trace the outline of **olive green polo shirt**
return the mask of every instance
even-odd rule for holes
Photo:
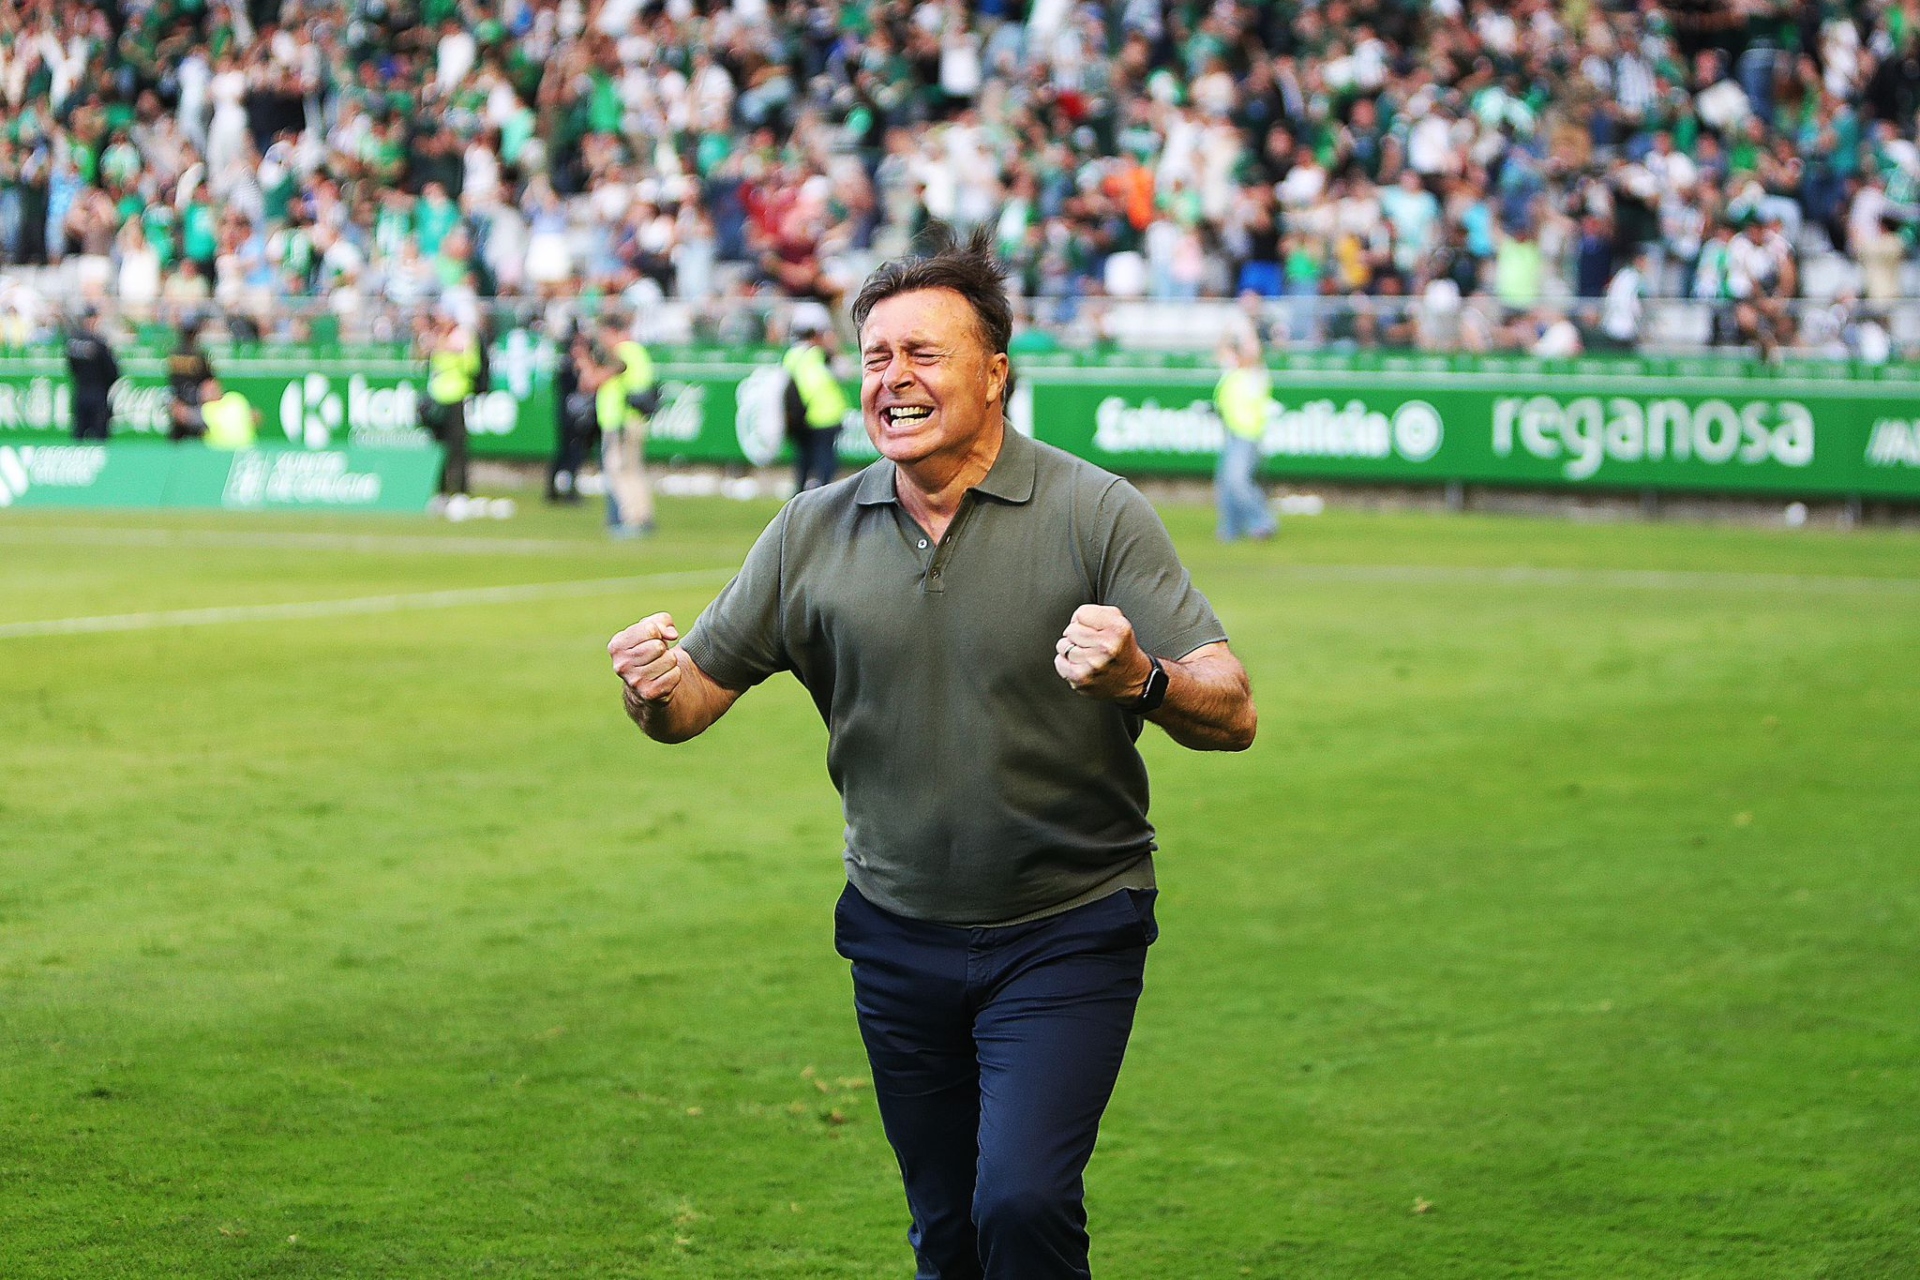
[[[705,673],[728,688],[745,690],[779,671],[792,671],[807,689],[829,729],[828,769],[845,805],[847,875],[858,892],[882,908],[913,918],[969,926],[1012,923],[1061,911],[1115,891],[1153,885],[1148,776],[1135,744],[1144,722],[1115,705],[1076,694],[1054,669],[1055,646],[1076,608],[1092,602],[1121,609],[1147,652],[1172,660],[1226,636],[1207,600],[1194,588],[1157,513],[1126,480],[1009,430],[993,469],[966,495],[944,539],[936,544],[896,500],[894,465],[882,459],[849,479],[795,496],[761,535],[738,574],[699,618],[682,643]]]

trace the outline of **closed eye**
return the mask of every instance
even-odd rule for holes
[[[921,365],[935,363],[945,359],[949,354],[945,349],[935,348],[911,347],[903,349],[908,361]],[[877,370],[883,368],[890,362],[893,352],[874,350],[866,353],[863,358],[863,367],[869,370]]]

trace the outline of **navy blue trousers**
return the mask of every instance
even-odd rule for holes
[[[997,928],[964,928],[911,920],[876,907],[849,885],[835,910],[836,948],[851,964],[857,1016],[871,1063],[882,1122],[900,1165],[913,1222],[908,1236],[918,1259],[917,1280],[1049,1280],[1090,1276],[1082,1175],[1122,1062],[1141,988],[1147,949],[1157,936],[1152,891],[1125,890],[1041,921]]]
[[[806,428],[803,437],[796,446],[796,488],[801,490],[824,486],[834,481],[839,466],[837,443],[842,430],[836,426],[828,428]]]

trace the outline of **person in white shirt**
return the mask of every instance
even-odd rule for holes
[[[1302,210],[1317,203],[1327,189],[1328,173],[1313,156],[1308,155],[1292,168],[1276,187],[1276,196],[1288,210]]]
[[[1727,287],[1735,302],[1734,319],[1740,340],[1757,344],[1762,354],[1768,356],[1777,345],[1792,343],[1793,323],[1787,301],[1797,293],[1797,269],[1790,244],[1780,232],[1760,217],[1749,217],[1742,232],[1729,243]]]
[[[125,310],[135,319],[143,319],[149,316],[153,305],[160,295],[162,283],[161,256],[148,240],[142,219],[131,218],[116,238],[115,248],[118,259],[117,294]]]
[[[475,65],[478,49],[476,37],[455,21],[450,19],[442,25],[442,33],[436,46],[436,66],[435,89],[440,96],[444,97],[452,94]]]
[[[1437,105],[1411,127],[1407,144],[1408,165],[1418,174],[1427,177],[1455,174],[1459,166],[1459,158],[1454,149],[1452,139],[1452,122],[1442,107]]]
[[[1642,250],[1631,263],[1619,269],[1608,283],[1602,307],[1601,330],[1610,341],[1630,350],[1638,344],[1643,308],[1642,299],[1649,256]]]
[[[1690,157],[1675,148],[1671,134],[1663,130],[1655,134],[1653,148],[1642,163],[1658,184],[1661,194],[1690,195],[1698,179],[1698,169]]]
[[[1582,354],[1583,347],[1578,330],[1565,315],[1554,312],[1543,312],[1540,319],[1541,333],[1530,349],[1532,355],[1543,358],[1570,358]]]
[[[1695,96],[1695,110],[1701,122],[1724,136],[1752,112],[1751,103],[1745,91],[1737,81],[1726,75],[1725,55],[1718,50],[1709,49],[1701,52],[1696,61],[1695,83],[1701,87]]]

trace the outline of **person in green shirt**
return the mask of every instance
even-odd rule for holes
[[[438,255],[442,242],[460,220],[459,209],[448,196],[445,188],[439,182],[427,182],[423,188],[421,198],[414,211],[416,238],[423,256],[430,259]]]
[[[183,255],[199,264],[203,275],[212,276],[218,249],[218,217],[207,184],[203,183],[196,187],[181,217],[182,245]]]
[[[750,688],[784,670],[798,677],[829,729],[828,772],[844,800],[846,885],[835,912],[835,948],[851,962],[857,1017],[870,1057],[881,1118],[904,1180],[921,1276],[1086,1277],[1089,1260],[1082,1178],[1125,1051],[1156,925],[1147,771],[1135,743],[1149,720],[1192,750],[1244,750],[1257,722],[1246,674],[1151,506],[1126,480],[1008,428],[1010,307],[985,228],[967,245],[882,265],[852,307],[861,343],[863,424],[882,457],[853,478],[795,495],[756,543],[740,572],[684,636],[670,613],[651,614],[608,643],[629,716],[655,742],[679,743],[705,732]],[[640,775],[670,787],[671,766],[650,753]]]
[[[1494,267],[1495,293],[1501,303],[1510,310],[1523,311],[1532,308],[1539,300],[1544,263],[1536,232],[1529,222],[1519,222],[1497,235]]]

